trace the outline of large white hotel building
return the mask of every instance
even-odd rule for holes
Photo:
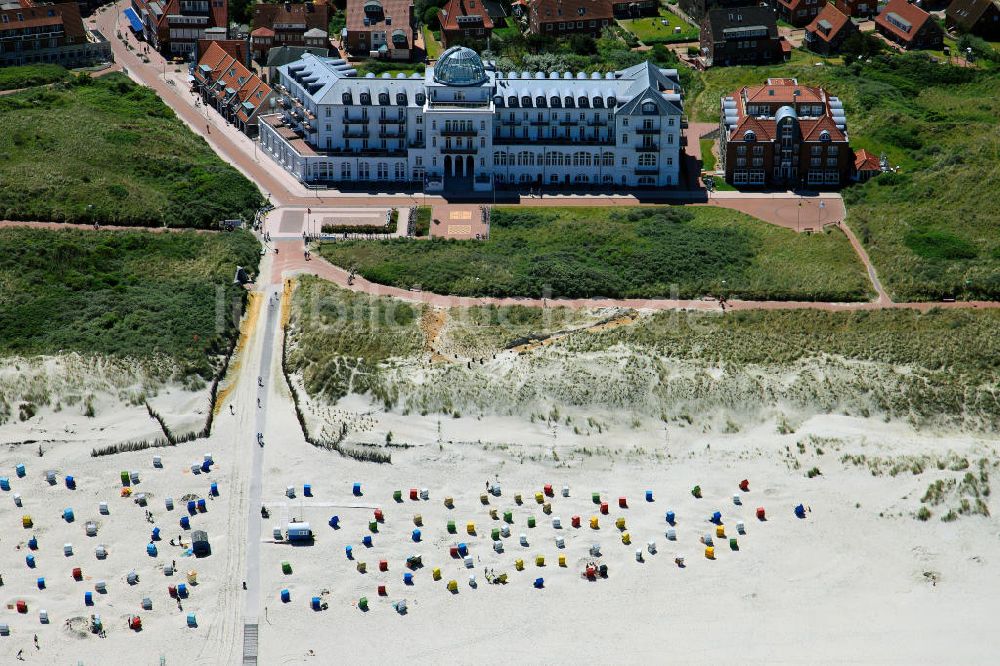
[[[337,186],[375,182],[385,189],[408,184],[430,190],[489,191],[492,187],[589,186],[628,188],[672,187],[679,183],[682,113],[681,90],[676,70],[660,69],[648,62],[611,74],[496,72],[468,48],[450,47],[424,75],[359,78],[343,61],[306,55],[300,60],[278,68],[278,94],[271,111],[260,118],[260,145],[265,152],[304,183]]]

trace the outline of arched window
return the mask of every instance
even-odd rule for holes
[[[751,130],[744,131],[743,140],[745,142],[755,142],[756,138],[755,132]]]
[[[656,166],[657,158],[656,153],[644,153],[639,156],[638,161],[638,165],[641,167],[651,167]]]
[[[607,152],[603,154],[603,166],[614,166],[614,157],[613,153]]]
[[[502,166],[503,164],[501,161],[501,156],[504,153],[496,152],[494,154],[494,166]]]

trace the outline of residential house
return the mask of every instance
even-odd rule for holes
[[[1000,0],[953,0],[946,10],[946,26],[951,30],[977,35],[988,41],[1000,41]]]
[[[749,6],[730,9],[710,9],[702,21],[700,39],[702,61],[705,66],[758,65],[781,62],[785,56],[787,43],[779,37],[774,13],[769,7]]]
[[[849,144],[843,105],[839,99],[828,95],[825,89],[799,85],[796,79],[768,79],[766,85],[746,86],[722,98],[720,113],[720,156],[726,181],[733,185],[753,187],[838,187],[847,183],[852,175],[854,156]]]
[[[871,178],[881,173],[882,171],[880,158],[869,151],[865,149],[860,149],[855,154],[853,179],[859,182],[865,182]]]
[[[198,40],[225,38],[228,24],[228,9],[227,0],[131,0],[131,6],[125,10],[125,15],[134,31],[155,49],[167,57],[196,60]]]
[[[916,5],[906,0],[889,0],[875,19],[877,32],[890,41],[905,49],[941,49],[943,44],[943,31],[931,15]]]
[[[528,0],[527,10],[528,14],[528,28],[531,33],[557,38],[577,34],[584,34],[596,38],[612,23],[614,19],[611,0]]]
[[[259,2],[254,6],[253,23],[250,35],[252,57],[257,62],[264,63],[271,48],[283,46],[302,46],[318,48],[329,48],[328,26],[332,9],[326,0],[308,0],[304,2],[263,3]]]
[[[804,45],[813,52],[824,55],[830,55],[838,52],[841,45],[850,35],[859,31],[857,27],[850,18],[837,9],[833,4],[827,4],[811,23],[805,28]]]
[[[831,3],[842,13],[853,18],[868,18],[874,16],[878,10],[878,0],[831,0]]]
[[[410,60],[415,54],[416,23],[412,0],[347,0],[346,34],[344,43],[348,52],[356,56],[371,56],[395,60]]]
[[[65,3],[37,2],[30,0],[0,0],[0,67],[38,63],[52,63],[70,67],[86,66],[113,60],[110,44],[99,32],[87,30],[82,21],[78,4],[74,2]]]
[[[193,71],[193,86],[205,104],[215,109],[230,123],[249,136],[256,136],[258,129],[258,116],[271,111],[273,90],[242,63],[228,53],[218,43],[211,43]]]
[[[481,0],[450,0],[438,13],[442,46],[447,47],[474,42],[485,42],[492,32],[494,25],[486,7]]]
[[[677,70],[661,69],[648,61],[616,72],[575,75],[556,72],[498,72],[468,47],[451,47],[422,75],[399,78],[365,78],[352,75],[334,60],[305,55],[300,60],[279,68],[279,112],[261,119],[261,149],[302,182],[348,187],[375,181],[380,192],[418,182],[430,191],[483,192],[495,187],[540,188],[675,188],[680,182],[682,107],[681,90]]]
[[[775,5],[778,18],[798,28],[800,28],[810,23],[818,14],[823,7],[827,4],[827,0],[776,0]]]
[[[694,21],[699,22],[705,17],[709,10],[714,9],[727,9],[747,6],[755,4],[752,0],[679,0],[678,5],[679,9]]]
[[[247,39],[217,39],[209,37],[209,38],[197,40],[197,61],[200,62],[209,46],[214,43],[219,45],[224,51],[243,64],[249,66],[250,64],[250,58],[249,43]]]

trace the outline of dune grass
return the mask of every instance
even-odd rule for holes
[[[40,88],[0,97],[0,219],[9,219],[112,224],[137,226],[214,227],[219,220],[240,217],[249,220],[264,201],[256,186],[216,155],[203,139],[189,131],[152,90],[137,85],[119,73],[95,79],[83,76],[51,88]]]
[[[0,355],[30,356],[70,351],[139,358],[162,354],[175,359],[182,375],[210,376],[214,368],[213,355],[225,352],[236,334],[236,325],[246,295],[243,289],[232,284],[237,264],[255,273],[259,257],[258,243],[250,233],[198,233],[191,231],[165,233],[68,230],[55,231],[15,227],[0,229],[0,321]]]
[[[592,297],[693,297],[726,294],[750,299],[860,301],[869,297],[869,286],[861,265],[839,230],[807,236],[769,225],[738,212],[707,207],[605,208],[565,208],[531,209],[500,207],[493,210],[490,241],[437,240],[415,243],[405,239],[376,243],[361,241],[338,242],[321,246],[322,255],[335,264],[354,269],[371,281],[407,288],[417,285],[428,291],[469,296]]]
[[[69,80],[72,75],[63,66],[52,64],[33,64],[20,66],[0,67],[0,90],[12,90],[37,86]]]

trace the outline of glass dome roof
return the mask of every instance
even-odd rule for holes
[[[434,68],[434,80],[445,85],[464,86],[472,86],[481,84],[487,80],[486,72],[481,59],[474,51],[466,47],[456,46],[448,49],[441,55]]]

